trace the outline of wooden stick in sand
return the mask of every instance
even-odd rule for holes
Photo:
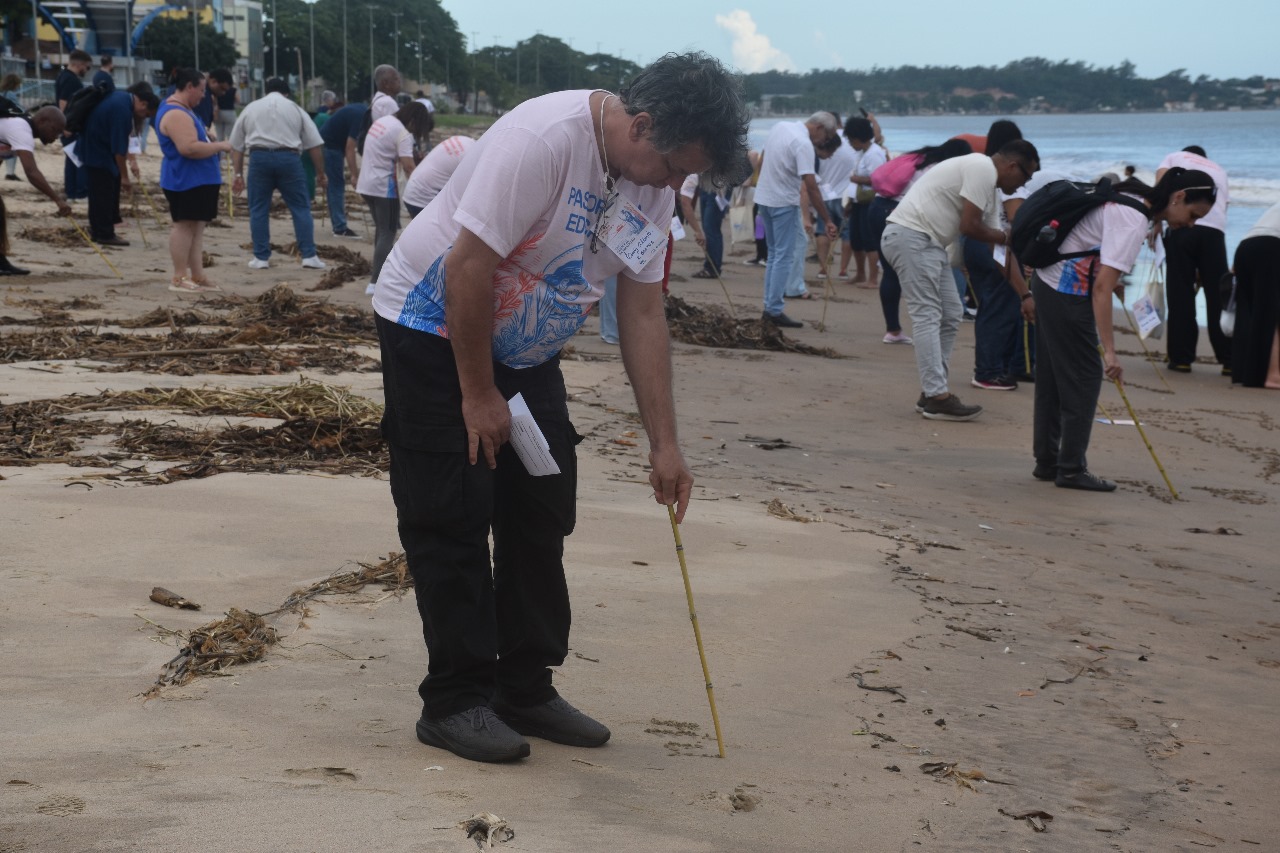
[[[149,244],[142,221],[138,212],[136,185],[130,183],[132,213],[145,249],[149,249]]]
[[[673,505],[667,505],[669,516],[675,542],[675,547],[681,568],[691,621],[699,654],[718,746],[720,758],[725,758],[725,750],[715,702],[713,688],[695,609],[693,595],[682,542]]]
[[[142,186],[143,192],[147,199],[152,210],[154,218],[158,228],[163,229],[164,225],[161,219],[158,208],[150,192],[148,185],[143,179],[138,179]]]
[[[74,218],[67,216],[69,220],[80,235],[89,246],[96,251],[112,271],[119,279],[124,280],[124,276],[120,272],[108,258],[99,246],[88,235]]]
[[[1172,484],[1168,475],[1147,436],[1129,400],[1121,382],[1117,379],[1112,380],[1120,394],[1139,433],[1174,500],[1180,500],[1180,496]],[[1100,355],[1106,356],[1103,347],[1099,343],[1098,348]]]
[[[822,270],[824,287],[823,306],[822,315],[817,327],[820,333],[825,333],[825,321],[830,295],[832,291],[831,277],[829,272],[834,253],[835,241],[830,241],[828,251],[826,255],[825,261],[822,265]]]
[[[736,320],[736,310],[724,281],[715,265],[709,255],[705,247],[703,247],[704,258],[706,259],[707,266],[712,269],[725,295],[731,317]]]

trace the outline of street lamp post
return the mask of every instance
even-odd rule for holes
[[[347,0],[343,0],[343,80],[342,89],[340,93],[341,97],[346,100],[350,85],[348,66],[348,25]]]
[[[310,0],[309,4],[310,22],[310,77],[313,81],[316,77],[315,68],[315,35],[314,16],[315,0]]]
[[[271,48],[272,54],[272,59],[273,77],[278,77],[278,62],[277,39],[278,22],[276,12],[276,0],[272,0],[271,14],[272,18],[272,44]]]
[[[403,12],[391,12],[394,19],[394,36],[395,40],[394,51],[394,58],[393,62],[398,72],[399,70],[398,52],[400,43],[399,19],[403,14]]]
[[[194,61],[196,70],[200,70],[199,37],[199,33],[198,0],[192,0],[192,13],[193,27],[194,49]],[[125,37],[128,38],[128,33]]]
[[[370,72],[370,91],[371,105],[375,92],[374,72],[375,70],[373,40],[373,17],[374,5],[367,5],[369,16],[369,50]]]
[[[418,65],[418,82],[421,87],[423,81],[423,56],[422,33],[422,20],[417,21],[418,36],[417,43]]]

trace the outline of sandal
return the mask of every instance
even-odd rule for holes
[[[217,285],[211,282],[205,277],[197,278],[191,275],[189,278],[202,292],[222,292],[222,289]]]
[[[221,288],[211,283],[206,279],[195,280],[188,276],[184,275],[171,279],[168,291],[179,292],[195,293],[214,292],[221,292]]]

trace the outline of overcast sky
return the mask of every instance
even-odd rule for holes
[[[702,49],[743,72],[783,69],[804,72],[814,68],[862,69],[906,65],[998,65],[1028,56],[1084,61],[1105,68],[1129,59],[1142,77],[1157,77],[1177,68],[1218,78],[1263,75],[1280,79],[1280,0],[1073,0],[1066,2],[1001,2],[979,5],[956,0],[839,0],[833,3],[723,0],[652,0],[631,4],[594,0],[555,7],[535,0],[442,0],[467,40],[480,46],[511,45],[538,32],[570,42],[574,49],[589,53],[601,50],[643,64],[668,51]]]

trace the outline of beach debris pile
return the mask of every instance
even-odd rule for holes
[[[153,698],[167,687],[184,685],[202,676],[220,675],[231,666],[261,660],[280,639],[277,630],[266,622],[266,618],[287,613],[300,613],[305,621],[306,603],[322,595],[354,594],[369,584],[381,584],[384,590],[397,594],[412,588],[413,582],[403,553],[396,553],[377,563],[358,563],[359,569],[334,574],[305,588],[294,591],[280,607],[263,615],[231,607],[223,618],[190,632],[175,631],[156,626],[165,636],[176,637],[181,643],[178,654],[165,663],[155,683],[143,694],[143,698]],[[156,591],[168,592],[157,587],[150,596],[156,601]]]
[[[265,472],[322,471],[332,474],[375,475],[388,469],[389,459],[379,428],[382,412],[380,404],[339,387],[304,378],[293,385],[246,389],[202,388],[146,389],[64,397],[11,405],[0,409],[0,465],[24,466],[48,462],[118,469],[106,473],[82,476],[75,481],[89,485],[95,480],[113,480],[158,485],[230,472]],[[195,415],[277,419],[281,422],[265,428],[246,422],[196,429],[145,419],[127,419],[113,422],[83,418],[86,413],[107,411],[138,412],[156,411]],[[82,439],[92,436],[115,437],[113,447],[80,455]],[[178,462],[158,472],[147,469],[151,462]]]
[[[47,247],[58,248],[90,248],[74,227],[48,227],[26,226],[19,231],[18,237],[42,244]]]
[[[666,316],[671,337],[679,342],[703,346],[721,348],[783,351],[832,358],[843,358],[834,349],[814,347],[788,338],[777,326],[756,319],[746,320],[733,318],[724,309],[717,306],[708,307],[695,305],[669,294],[666,298]]]
[[[315,297],[301,296],[285,285],[277,285],[254,299],[224,296],[196,303],[201,310],[157,308],[139,317],[116,320],[87,320],[37,331],[6,334],[0,346],[0,362],[80,359],[112,363],[91,365],[98,372],[144,371],[188,376],[198,374],[273,375],[307,369],[332,374],[349,371],[370,372],[380,369],[379,360],[351,348],[377,346],[377,337],[372,314],[356,307],[336,306]],[[141,335],[97,330],[103,324],[128,329],[170,327],[169,335]],[[190,326],[221,327],[216,330],[190,330]]]
[[[505,843],[514,839],[515,833],[506,820],[494,814],[485,812],[476,814],[459,822],[456,826],[464,831],[465,836],[474,841],[478,848],[494,847],[496,842]]]

